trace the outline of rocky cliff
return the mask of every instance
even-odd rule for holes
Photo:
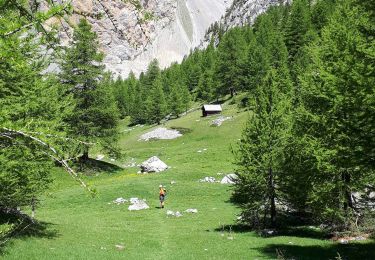
[[[72,0],[73,14],[60,20],[55,19],[48,22],[60,27],[60,38],[63,44],[67,44],[72,34],[72,29],[78,22],[80,18],[85,17],[92,25],[94,30],[98,35],[102,50],[106,56],[104,62],[107,68],[118,75],[127,76],[131,70],[137,74],[146,69],[148,64],[152,59],[157,58],[163,68],[173,62],[182,60],[184,56],[188,54],[191,49],[199,45],[210,25],[214,22],[219,20],[233,0],[98,0]],[[39,8],[47,8],[46,4]]]
[[[106,56],[104,61],[106,68],[116,74],[125,77],[132,71],[138,74],[146,69],[150,61],[155,58],[159,60],[161,67],[165,67],[174,62],[179,62],[195,47],[204,47],[214,34],[213,30],[206,32],[214,22],[220,23],[225,30],[233,27],[252,23],[259,14],[267,10],[268,6],[287,2],[289,0],[72,0],[73,14],[63,19],[50,21],[50,23],[57,25],[61,28],[59,36],[63,43],[67,44],[72,34],[72,29],[81,17],[85,17],[93,25],[93,29],[98,35],[102,50]]]
[[[227,10],[224,16],[220,20],[220,21],[210,27],[200,45],[200,49],[206,47],[209,43],[212,37],[217,41],[217,31],[219,27],[222,31],[226,31],[231,28],[238,26],[252,25],[257,17],[261,14],[268,10],[268,8],[275,5],[286,4],[291,3],[293,0],[234,0],[231,5]]]

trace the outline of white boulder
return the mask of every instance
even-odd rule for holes
[[[196,209],[188,209],[184,211],[187,213],[198,213],[198,210]]]
[[[168,167],[168,166],[156,156],[154,156],[150,158],[142,163],[140,167],[142,172],[161,172],[169,168]]]
[[[128,210],[132,211],[136,211],[145,209],[149,209],[149,207],[146,203],[145,200],[143,200],[136,198],[132,198],[131,197],[130,202],[133,204],[128,207]]]
[[[237,179],[237,175],[233,173],[234,174],[229,174],[223,177],[223,178],[220,183],[223,184],[234,184],[236,179]]]

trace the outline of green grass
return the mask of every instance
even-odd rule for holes
[[[273,259],[277,258],[276,249],[286,256],[296,259],[334,259],[339,251],[343,259],[370,259],[375,257],[375,247],[373,242],[369,241],[365,243],[342,245],[318,238],[308,233],[299,232],[262,239],[253,232],[235,228],[236,216],[240,210],[228,202],[230,195],[230,187],[216,183],[197,183],[199,179],[209,175],[219,178],[218,172],[228,173],[233,171],[233,157],[230,150],[240,137],[243,126],[248,116],[247,112],[237,112],[236,106],[227,106],[224,114],[234,116],[233,120],[224,122],[221,127],[212,127],[208,125],[213,118],[201,118],[199,110],[177,120],[169,121],[165,126],[189,129],[183,137],[174,140],[142,142],[137,140],[141,134],[150,131],[151,127],[136,127],[131,131],[123,132],[120,144],[127,157],[114,163],[123,166],[132,157],[139,163],[155,154],[173,168],[163,173],[142,175],[136,173],[139,168],[116,169],[96,175],[85,177],[85,181],[98,189],[97,197],[93,198],[60,169],[56,169],[54,185],[43,199],[37,213],[37,219],[43,222],[37,233],[21,233],[13,239],[0,246],[1,257],[8,259],[240,259]],[[128,204],[118,205],[108,203],[119,197],[137,197],[146,199],[150,206],[149,210],[131,212],[127,210]],[[167,186],[168,192],[165,209],[158,209],[158,187],[161,183]],[[198,214],[186,214],[179,218],[166,217],[166,210],[183,211],[189,208],[198,208]],[[124,245],[126,249],[119,251],[114,247],[119,244]],[[234,225],[232,233],[221,227]],[[172,180],[177,182],[173,185],[169,185]],[[122,130],[128,129],[124,123]]]

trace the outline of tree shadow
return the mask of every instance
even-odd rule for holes
[[[54,228],[55,224],[47,222],[29,222],[13,223],[12,218],[7,221],[0,217],[2,224],[12,224],[12,227],[7,233],[0,236],[0,256],[6,254],[6,247],[12,244],[14,239],[26,239],[32,237],[44,238],[49,239],[53,239],[59,236],[60,234],[56,228]]]
[[[297,245],[287,244],[275,244],[269,245],[259,250],[268,256],[273,259],[299,259],[297,260],[330,259],[357,260],[375,259],[375,241],[370,241],[366,243],[333,244],[326,246]]]
[[[255,231],[249,226],[244,224],[242,224],[237,223],[232,225],[229,224],[223,225],[220,227],[214,229],[214,231],[219,232],[226,232],[243,233]]]
[[[75,167],[81,172],[86,175],[90,176],[95,174],[104,172],[106,173],[113,174],[123,170],[122,168],[114,164],[107,162],[90,158],[84,162],[80,161],[76,163]]]

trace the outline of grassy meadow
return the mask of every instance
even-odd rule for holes
[[[202,118],[199,110],[181,118],[167,122],[164,126],[183,129],[184,136],[174,140],[153,140],[146,142],[138,140],[140,135],[149,131],[158,126],[129,127],[124,123],[121,127],[120,145],[126,156],[119,161],[104,160],[118,165],[100,173],[84,177],[85,181],[97,189],[97,196],[93,199],[89,193],[79,186],[60,168],[54,174],[55,181],[48,193],[43,198],[35,216],[41,223],[39,227],[30,232],[20,231],[16,237],[0,245],[0,257],[7,259],[192,259],[275,259],[284,257],[290,259],[334,259],[340,255],[344,259],[375,259],[375,245],[373,241],[344,245],[321,238],[322,234],[315,229],[299,229],[268,238],[259,237],[256,233],[236,225],[236,219],[240,210],[228,201],[230,197],[230,186],[217,183],[199,183],[198,179],[211,175],[219,180],[224,176],[217,173],[233,173],[233,156],[230,148],[236,145],[249,113],[238,110],[236,105],[226,105],[224,115],[233,116],[232,120],[226,121],[219,127],[210,127],[210,121],[217,117]],[[137,174],[138,168],[121,168],[134,158],[138,164],[155,155],[172,168],[160,174]],[[135,212],[127,211],[128,204],[117,205],[110,202],[119,197],[128,198],[135,197],[146,199],[150,209]],[[158,184],[164,184],[168,191],[165,209],[159,209],[158,192]],[[181,218],[167,217],[166,210],[180,211],[183,215]],[[199,209],[197,214],[184,213],[189,208]],[[124,246],[124,250],[117,250],[116,245]],[[171,185],[171,181],[177,182]]]

